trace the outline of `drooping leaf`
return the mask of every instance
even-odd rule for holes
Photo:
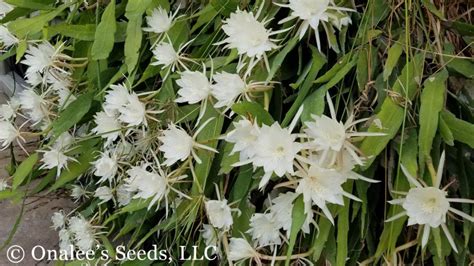
[[[16,170],[14,175],[13,176],[13,180],[12,189],[15,190],[20,185],[21,185],[28,175],[33,171],[33,167],[34,167],[38,160],[38,155],[39,154],[35,153],[31,155],[20,164]]]
[[[116,28],[115,9],[115,0],[112,0],[106,8],[102,16],[101,21],[98,25],[95,34],[95,38],[94,42],[92,46],[91,55],[93,60],[106,59],[109,55],[113,48],[114,44],[115,38],[114,38],[117,27]]]
[[[73,102],[66,107],[59,115],[56,121],[53,122],[52,129],[53,132],[56,137],[60,136],[61,134],[69,129],[79,122],[82,118],[90,109],[93,97],[93,93],[88,93],[80,96]]]

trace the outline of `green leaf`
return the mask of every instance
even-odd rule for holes
[[[96,25],[92,24],[87,24],[75,25],[64,23],[53,25],[48,27],[48,35],[53,36],[59,34],[76,39],[76,40],[93,41],[95,37]]]
[[[143,14],[148,7],[151,3],[151,0],[134,0],[127,3],[125,15],[129,21],[127,25],[127,35],[126,35],[124,51],[125,55],[125,62],[127,66],[128,72],[131,73],[135,68],[137,64],[139,57],[139,51],[141,46],[142,40],[142,25],[143,17],[142,19]]]
[[[348,245],[349,229],[350,225],[349,223],[350,201],[348,198],[344,198],[344,206],[339,207],[340,210],[337,217],[338,221],[337,222],[337,240],[336,263],[338,265],[346,265],[346,261],[348,256]],[[353,181],[349,180],[343,186],[344,190],[349,193],[351,193],[353,185]]]
[[[91,54],[93,60],[107,59],[109,55],[113,48],[115,39],[114,38],[117,27],[116,28],[115,9],[115,0],[112,0],[106,8],[102,16],[101,21],[98,25],[95,34],[95,39],[92,47]]]
[[[419,115],[420,128],[418,141],[419,141],[419,159],[420,170],[424,168],[425,161],[430,157],[430,153],[434,138],[437,133],[439,113],[443,108],[444,104],[444,97],[446,90],[446,81],[448,77],[447,71],[443,69],[442,71],[430,77],[425,81],[421,96],[421,105]]]
[[[225,16],[231,15],[229,14],[233,12],[237,9],[240,1],[236,0],[211,0],[210,3],[214,8],[216,10]]]
[[[16,7],[23,8],[38,10],[47,10],[54,9],[53,4],[56,2],[53,0],[3,0],[7,3],[12,5]]]
[[[28,45],[26,40],[20,40],[17,46],[16,53],[16,63],[18,64],[22,58],[25,53],[27,49]]]
[[[450,130],[455,140],[459,141],[468,145],[472,148],[474,148],[474,125],[466,121],[457,118],[450,112],[445,110],[441,112],[442,119]]]
[[[294,202],[293,204],[291,224],[291,228],[288,248],[286,256],[287,256],[285,263],[286,266],[289,266],[290,262],[290,258],[294,248],[297,238],[297,236],[303,225],[306,219],[305,208],[305,207],[302,195],[300,195]]]
[[[307,97],[303,103],[304,108],[302,114],[300,118],[301,122],[305,122],[313,120],[312,119],[311,115],[315,115],[319,116],[323,114],[325,106],[325,96],[328,89],[324,86],[315,91],[310,95]]]
[[[360,50],[357,62],[356,71],[356,78],[359,91],[363,91],[368,81],[369,73],[369,60],[370,60],[369,56],[369,52],[368,48],[364,48]]]
[[[12,189],[14,190],[19,187],[18,186],[22,184],[26,177],[33,171],[33,167],[34,167],[38,160],[38,155],[39,154],[35,153],[31,155],[20,164],[16,170],[14,175],[13,176],[13,180]]]
[[[66,107],[59,115],[56,121],[53,122],[52,129],[55,137],[59,137],[62,133],[66,131],[79,122],[82,118],[90,109],[93,97],[93,93],[88,93],[80,96],[73,102]]]
[[[60,14],[68,5],[61,5],[58,9],[30,18],[27,18],[15,20],[11,22],[7,26],[10,32],[20,39],[22,39],[28,36],[36,33],[42,30],[45,24]]]
[[[218,138],[221,133],[224,121],[224,117],[213,107],[211,103],[208,103],[208,105],[200,123],[197,128],[201,125],[206,122],[210,119],[212,119],[201,131],[197,137],[196,141],[203,143],[207,146],[216,149],[218,142]],[[216,153],[201,149],[196,152],[198,156],[202,161],[199,165],[196,161],[195,168],[195,177],[192,188],[192,195],[200,195],[204,190],[206,186],[206,182],[208,178],[215,155]]]
[[[397,103],[392,98],[387,97],[382,104],[381,109],[376,115],[382,125],[382,130],[377,125],[373,124],[369,127],[368,132],[382,132],[386,134],[383,136],[378,136],[368,137],[363,140],[360,146],[360,149],[364,155],[368,157],[363,169],[367,169],[375,159],[378,154],[384,150],[387,145],[397,134],[402,124],[405,117],[404,108]],[[402,73],[395,82],[392,90],[396,92],[400,95],[405,96],[410,100],[414,97],[421,79],[421,73],[424,59],[422,54],[418,54],[403,68]]]
[[[258,122],[260,126],[263,122],[263,124],[269,125],[273,124],[274,121],[272,117],[260,104],[253,102],[239,102],[241,103],[237,103],[232,106],[232,111],[233,111],[238,114],[245,117],[249,117],[249,116],[257,120],[257,124]]]
[[[68,169],[64,169],[56,181],[49,190],[48,193],[62,187],[68,183],[73,181],[88,170],[91,166],[90,163],[94,160],[95,156],[94,154],[97,148],[93,148],[87,152],[83,153],[77,160],[77,162],[73,162],[68,164]]]
[[[441,115],[439,115],[439,130],[442,137],[446,144],[453,146],[454,144],[454,137],[451,131],[446,123],[443,119]]]
[[[266,82],[271,81],[276,73],[280,68],[284,60],[290,51],[295,47],[299,40],[298,36],[296,36],[288,42],[284,47],[274,58],[271,63],[270,70],[267,77]]]
[[[395,42],[390,48],[388,51],[387,55],[387,59],[384,66],[383,75],[383,81],[387,81],[391,74],[399,59],[402,54],[403,50],[403,47],[401,43],[397,42]]]

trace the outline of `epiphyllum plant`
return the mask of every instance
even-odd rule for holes
[[[431,228],[436,228],[441,227],[454,251],[459,252],[446,224],[446,217],[448,213],[453,213],[471,222],[474,222],[474,217],[469,215],[450,206],[450,203],[469,203],[474,204],[474,200],[459,198],[447,198],[447,189],[449,185],[442,188],[440,188],[445,160],[445,151],[441,156],[434,181],[433,186],[426,185],[423,181],[413,177],[405,167],[401,164],[401,169],[408,180],[413,187],[407,193],[393,191],[406,196],[405,197],[389,201],[389,203],[401,205],[404,211],[388,219],[386,223],[395,220],[404,216],[408,216],[408,226],[417,224],[423,226],[423,230],[421,242],[422,247],[425,247],[429,238]]]

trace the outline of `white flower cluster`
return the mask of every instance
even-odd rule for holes
[[[59,249],[64,252],[70,252],[76,250],[76,249],[81,251],[86,252],[95,248],[97,242],[96,238],[100,233],[98,231],[98,227],[91,224],[91,221],[86,220],[83,216],[79,215],[74,216],[70,217],[66,217],[62,210],[58,212],[55,212],[51,218],[53,229],[58,231],[59,237]]]

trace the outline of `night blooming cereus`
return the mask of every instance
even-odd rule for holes
[[[444,151],[440,159],[433,186],[428,186],[422,181],[412,176],[402,164],[401,168],[404,174],[407,178],[409,182],[413,187],[407,192],[395,192],[406,196],[404,198],[400,198],[389,201],[389,203],[394,204],[401,205],[404,211],[397,214],[385,221],[390,222],[408,215],[408,226],[417,224],[423,226],[423,230],[421,242],[421,246],[425,247],[429,238],[431,228],[436,228],[441,227],[454,251],[459,252],[446,224],[446,217],[448,213],[453,213],[471,222],[474,222],[474,217],[467,214],[450,206],[450,203],[469,203],[474,204],[474,200],[470,199],[456,198],[447,198],[447,191],[448,186],[440,189],[446,157]]]

